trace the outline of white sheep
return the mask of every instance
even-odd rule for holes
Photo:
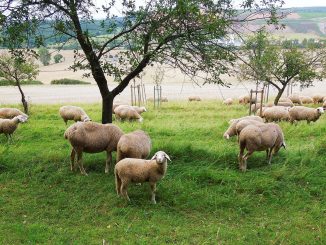
[[[122,135],[120,139],[117,146],[117,162],[125,158],[133,158],[146,159],[148,156],[151,150],[151,140],[147,133],[141,130],[136,130],[136,131],[126,134]]]
[[[295,120],[296,121],[306,120],[309,125],[310,122],[314,122],[317,121],[324,112],[323,106],[315,109],[316,108],[310,108],[302,106],[295,106],[289,110],[290,121],[292,124]]]
[[[66,130],[64,135],[65,139],[68,139],[72,147],[71,156],[71,171],[74,171],[75,167],[75,157],[77,153],[77,163],[79,167],[82,174],[87,175],[82,162],[82,152],[91,153],[97,153],[105,151],[107,152],[107,158],[106,162],[105,173],[109,172],[111,161],[112,163],[112,152],[117,150],[117,145],[120,139],[123,134],[122,130],[118,127],[112,124],[102,124],[94,122],[77,122],[72,125]]]
[[[323,95],[317,94],[312,97],[313,99],[314,104],[321,103],[325,102],[324,101],[324,97],[325,98]]]
[[[169,156],[163,151],[159,151],[153,156],[151,160],[147,160],[131,158],[126,158],[118,162],[115,167],[115,175],[116,191],[119,196],[124,196],[129,202],[130,200],[127,192],[128,184],[133,182],[136,183],[140,183],[149,182],[151,189],[151,199],[152,203],[156,204],[155,196],[156,188],[156,183],[163,178],[166,173],[167,169],[167,160],[171,161]]]
[[[194,101],[201,101],[201,98],[198,96],[190,96],[189,98],[188,96],[188,101],[191,101],[189,102]]]
[[[233,103],[233,99],[232,98],[228,98],[224,100],[223,103],[225,105],[232,105]]]
[[[293,104],[297,104],[302,105],[302,102],[299,95],[297,94],[293,94],[292,96],[291,94],[288,98],[292,101]]]
[[[25,117],[27,119],[28,119],[28,115],[27,115],[18,109],[14,108],[0,108],[0,118],[7,119],[11,119],[17,116],[21,115]]]
[[[4,135],[8,138],[6,139],[11,139],[13,134],[17,128],[19,123],[23,123],[27,121],[27,119],[26,117],[22,115],[18,115],[11,119],[0,119],[0,134],[6,134]]]
[[[115,116],[117,120],[136,120],[142,123],[143,119],[139,113],[132,107],[127,105],[121,105],[117,107],[116,107],[114,111],[115,112]]]
[[[290,119],[289,112],[289,107],[277,106],[272,106],[274,107],[269,107],[265,108],[263,112],[262,117],[265,118],[266,122],[275,122],[284,120],[287,121]]]
[[[239,157],[239,167],[241,171],[246,171],[247,167],[247,159],[252,155],[254,151],[266,151],[267,156],[269,165],[271,163],[272,155],[277,153],[281,147],[287,148],[284,140],[284,136],[281,128],[277,124],[271,123],[267,124],[255,125],[251,125],[247,126],[240,132],[239,139],[240,150]],[[244,156],[244,151],[246,148],[247,152]]]
[[[304,104],[310,104],[314,103],[313,97],[312,99],[310,96],[306,96],[302,95],[301,97],[300,95],[301,102]]]
[[[67,126],[67,124],[68,120],[72,120],[76,122],[79,121],[86,122],[91,121],[91,120],[84,110],[80,107],[68,105],[69,106],[64,106],[60,107],[59,112],[60,116],[61,116]]]
[[[224,138],[228,140],[231,137],[237,135],[236,127],[238,122],[242,121],[243,120],[253,120],[264,123],[263,122],[263,119],[261,117],[257,116],[247,116],[242,118],[234,119],[230,120],[230,125],[228,129],[225,132],[223,136]]]
[[[136,106],[132,106],[132,108],[136,110],[139,115],[141,115],[143,112],[147,112],[147,110],[143,105],[142,107]]]

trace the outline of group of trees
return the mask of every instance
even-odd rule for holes
[[[38,57],[41,63],[45,66],[49,65],[51,60],[51,54],[47,48],[43,46],[39,48],[37,53],[38,55]],[[53,58],[55,63],[59,63],[63,61],[64,57],[59,53],[57,53]]]
[[[307,82],[319,76],[313,68],[307,69],[311,62],[315,64],[320,63],[321,59],[307,59],[307,54],[293,48],[284,50],[272,45],[264,33],[260,32],[258,36],[250,39],[244,48],[240,50],[230,46],[223,45],[220,41],[230,34],[241,36],[246,24],[251,21],[264,19],[267,24],[278,25],[279,9],[283,5],[283,0],[240,0],[236,6],[229,0],[158,0],[144,1],[139,7],[134,0],[117,1],[109,0],[100,8],[107,14],[107,20],[101,23],[100,28],[108,34],[99,39],[95,36],[95,32],[87,28],[94,22],[93,15],[98,9],[92,0],[64,0],[60,1],[52,0],[41,1],[29,0],[16,1],[10,0],[1,0],[0,7],[0,23],[2,27],[2,34],[1,41],[19,59],[25,59],[21,52],[16,51],[26,48],[26,44],[31,42],[40,45],[44,44],[45,37],[39,28],[45,22],[54,29],[57,37],[62,37],[67,41],[77,41],[80,49],[74,51],[75,62],[71,69],[85,71],[85,76],[93,76],[99,88],[102,98],[102,123],[112,122],[112,109],[113,99],[127,87],[130,81],[139,76],[147,66],[163,63],[167,66],[177,68],[190,77],[203,77],[208,82],[223,84],[220,75],[230,72],[230,67],[234,67],[238,59],[243,62],[239,69],[244,79],[253,79],[272,84],[282,91],[288,82],[294,80]],[[120,50],[117,61],[111,62],[108,58],[116,49]],[[118,82],[114,89],[109,90],[107,76]],[[118,8],[121,12],[119,18],[114,14]],[[269,66],[272,61],[273,65]]]

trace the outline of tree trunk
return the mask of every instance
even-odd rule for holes
[[[277,105],[279,101],[279,100],[281,97],[284,91],[285,91],[286,85],[284,86],[280,89],[279,88],[278,93],[274,101],[274,104]]]
[[[112,123],[112,115],[113,101],[114,97],[112,93],[108,93],[108,95],[102,98],[102,122],[103,124]]]
[[[24,113],[27,114],[28,114],[28,103],[25,98],[24,92],[23,92],[19,82],[17,81],[16,83],[21,95],[21,99],[24,110]]]

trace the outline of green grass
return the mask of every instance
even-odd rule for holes
[[[82,85],[86,84],[90,84],[90,82],[83,81],[74,79],[63,78],[65,79],[52,80],[51,83],[53,85],[77,85],[82,84]]]
[[[238,170],[237,162],[238,146],[234,137],[228,142],[221,137],[228,126],[229,119],[245,115],[246,111],[244,107],[236,105],[230,107],[222,106],[217,101],[188,103],[166,103],[159,111],[149,108],[149,112],[144,113],[144,123],[117,123],[126,133],[140,128],[148,132],[152,139],[153,147],[151,155],[158,150],[164,150],[170,155],[172,162],[164,179],[158,183],[157,205],[151,205],[148,183],[141,186],[131,185],[129,189],[131,204],[116,196],[112,170],[109,175],[104,175],[105,153],[93,154],[84,154],[84,165],[89,176],[81,176],[79,172],[71,173],[69,167],[69,143],[62,137],[66,127],[58,115],[58,106],[33,106],[29,122],[20,126],[15,134],[13,143],[8,144],[4,136],[0,134],[0,244],[101,244],[103,238],[111,244],[312,244],[325,244],[326,208],[326,170],[325,166],[326,148],[326,117],[310,125],[303,123],[293,126],[285,122],[280,124],[284,131],[288,148],[273,158],[271,167],[266,164],[264,153],[255,153],[248,161],[248,170],[245,174]],[[100,121],[100,104],[82,105],[93,120]]]
[[[42,85],[43,83],[41,81],[37,80],[24,80],[20,82],[22,86],[23,85]],[[0,86],[12,86],[14,83],[13,82],[8,80],[3,79],[1,80],[0,81]]]

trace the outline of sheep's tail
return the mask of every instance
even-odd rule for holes
[[[121,185],[121,180],[117,172],[116,167],[114,170],[115,178],[115,182],[117,195],[120,195]]]

